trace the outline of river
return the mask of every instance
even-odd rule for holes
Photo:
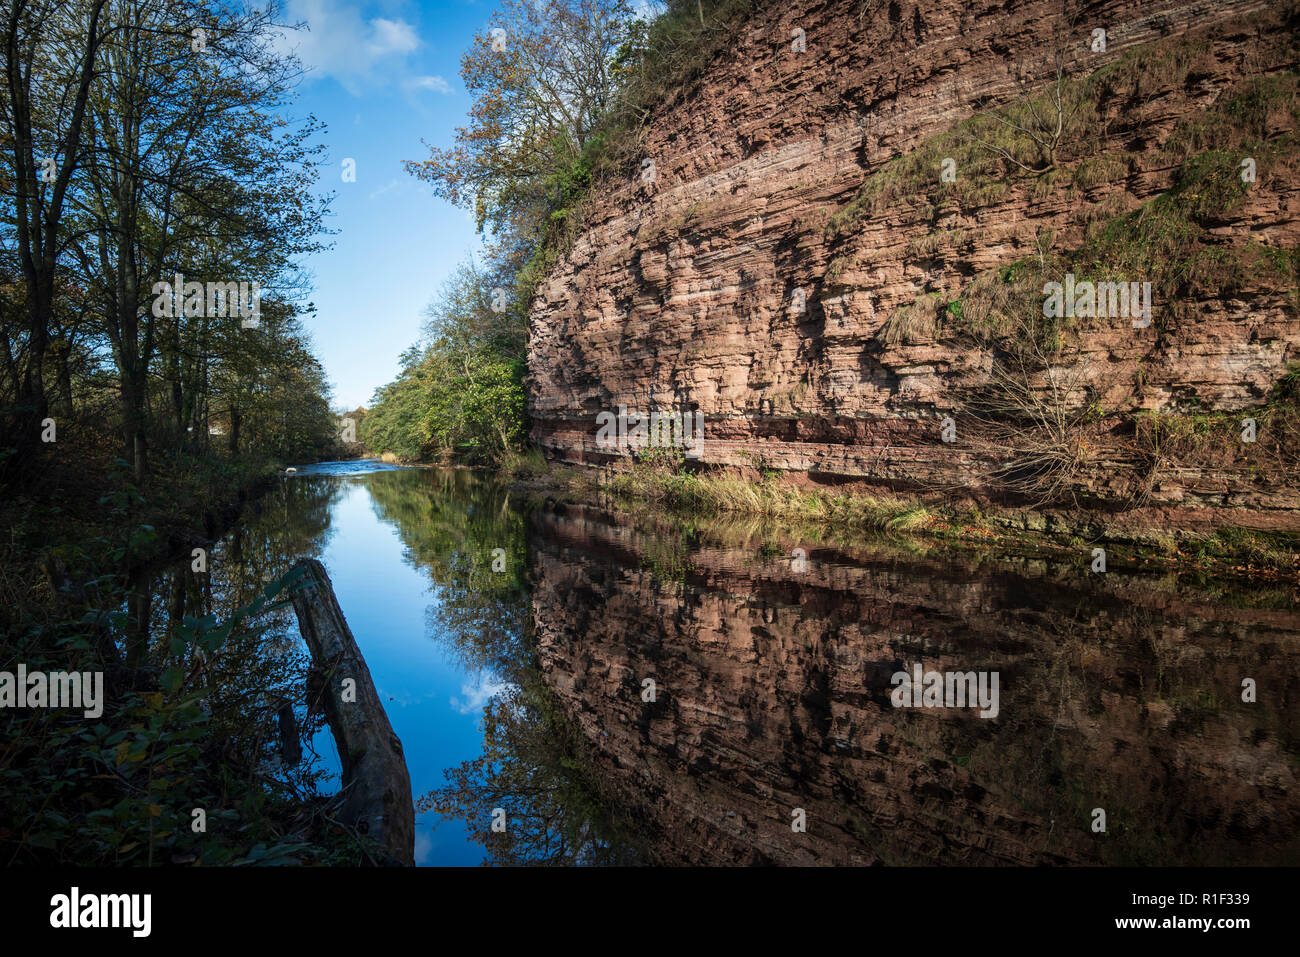
[[[159,647],[174,620],[202,614],[228,615],[303,557],[323,561],[407,757],[417,810],[416,862],[422,866],[497,863],[1057,864],[1294,863],[1300,842],[1300,791],[1297,787],[1300,615],[1293,586],[1231,584],[1165,572],[1091,572],[1087,548],[1078,562],[1055,562],[950,548],[920,539],[817,533],[750,522],[634,517],[601,505],[526,505],[492,477],[462,470],[406,469],[365,461],[305,466],[255,503],[209,554],[206,573],[186,561],[153,576],[135,604]],[[329,730],[305,706],[306,656],[291,608],[260,615],[260,631],[217,650],[209,664],[225,689],[270,714],[279,696],[293,702],[309,742],[305,761],[279,767],[271,717],[267,721],[265,773],[327,792],[337,785],[338,759]]]

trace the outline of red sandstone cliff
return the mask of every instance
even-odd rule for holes
[[[601,410],[696,408],[705,414],[703,462],[845,476],[896,487],[943,489],[988,484],[1013,433],[1057,467],[1062,490],[1106,500],[1298,509],[1293,420],[1267,412],[1267,402],[1300,350],[1295,276],[1300,180],[1296,149],[1297,6],[1243,0],[1091,3],[1062,10],[1049,2],[759,0],[717,62],[654,117],[641,149],[658,173],[652,184],[636,176],[600,187],[581,235],[542,285],[530,313],[530,404],[536,440],[560,461],[601,462],[595,418]],[[1040,398],[1061,381],[1077,433],[1048,450],[1029,430],[993,428],[972,403],[1006,365],[1006,341],[986,332],[1007,297],[1039,297],[1018,307],[1024,316],[1042,305],[1041,280],[1069,269],[1155,282],[1151,327],[1135,329],[1127,318],[1078,319],[1064,329],[1062,349],[1025,374],[1026,388]],[[1061,52],[1082,107],[1046,169],[1020,170],[991,151],[992,115],[1032,100]],[[1200,441],[1171,450],[1144,412],[1199,414]],[[1204,172],[1210,159],[1234,170],[1250,149],[1259,177],[1246,188]],[[1240,442],[1242,415],[1260,417],[1260,442]],[[940,421],[951,416],[958,441],[941,442]],[[955,158],[955,183],[941,182],[939,163]],[[1004,268],[1028,262],[1029,286]],[[806,52],[792,50],[793,29],[806,33]],[[1089,40],[1105,29],[1104,53]]]

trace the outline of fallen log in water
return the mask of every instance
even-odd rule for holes
[[[401,743],[391,727],[364,660],[340,608],[327,573],[319,561],[307,559],[294,567],[301,570],[292,598],[300,629],[312,655],[315,667],[324,673],[323,706],[340,755],[344,799],[339,819],[379,843],[387,865],[414,866],[414,810],[409,776]]]

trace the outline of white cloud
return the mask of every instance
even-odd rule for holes
[[[374,57],[379,58],[393,54],[404,54],[412,52],[418,47],[420,42],[412,27],[403,20],[390,20],[382,18],[376,18],[370,21],[371,36],[367,44],[368,49]]]
[[[315,78],[331,76],[355,94],[360,81],[367,79],[382,65],[384,77],[392,76],[395,68],[404,65],[405,57],[419,48],[421,42],[413,27],[403,19],[366,18],[357,5],[341,0],[288,0],[284,20],[289,23],[306,22],[304,30],[282,30],[278,43],[282,49],[294,52]]]
[[[369,199],[374,200],[379,196],[401,185],[401,181],[397,179],[393,179],[381,187],[369,193]]]
[[[448,82],[442,77],[438,75],[418,76],[411,78],[408,85],[411,89],[430,90],[445,94],[450,94],[452,89]]]
[[[461,694],[466,697],[452,696],[450,700],[452,707],[462,714],[470,714],[481,711],[490,699],[511,686],[507,683],[496,681],[484,673],[480,673],[475,684],[462,683]]]

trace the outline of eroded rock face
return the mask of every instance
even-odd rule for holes
[[[650,857],[663,862],[720,864],[1043,863],[1221,864],[1294,862],[1300,837],[1295,744],[1300,730],[1288,698],[1300,675],[1295,606],[1240,608],[1173,581],[1140,575],[1095,576],[1038,562],[969,564],[883,546],[808,551],[806,568],[790,558],[789,542],[764,559],[756,537],[682,547],[593,509],[570,507],[535,515],[531,562],[538,655],[544,678],[590,744],[604,787],[642,826]],[[987,721],[969,709],[898,709],[890,700],[892,674],[920,662],[926,670],[999,671],[1000,713]],[[1258,703],[1240,699],[1244,677],[1257,681]],[[1093,808],[1106,811],[1106,834],[1092,833]],[[791,812],[805,809],[807,833],[792,832]],[[642,700],[646,678],[656,681],[655,702]]]
[[[1055,249],[1080,249],[1090,223],[1133,211],[1171,188],[1185,155],[1171,157],[1166,148],[1181,119],[1217,107],[1245,76],[1282,76],[1296,71],[1295,9],[1258,2],[1116,2],[1097,5],[1063,27],[1056,3],[922,2],[759,2],[724,53],[678,101],[663,105],[642,146],[656,173],[653,184],[632,173],[597,196],[585,231],[540,288],[530,314],[530,404],[536,440],[556,459],[592,463],[609,458],[595,443],[600,411],[693,408],[705,413],[704,463],[765,465],[797,472],[851,476],[898,487],[957,487],[977,474],[972,450],[940,442],[940,420],[949,414],[962,423],[963,389],[989,375],[991,357],[951,318],[901,337],[886,328],[918,303],[957,300],[979,276],[1036,253],[1049,232]],[[1174,302],[1155,301],[1153,327],[1134,330],[1127,318],[1082,321],[1069,360],[1072,373],[1100,407],[1116,414],[1185,407],[1234,411],[1260,404],[1300,351],[1300,317],[1286,289],[1249,278],[1209,290],[1187,284]],[[884,207],[836,227],[867,178],[976,114],[1024,96],[1064,47],[1077,77],[1133,56],[1133,88],[1098,101],[1096,117],[1061,150],[1059,176],[1011,176],[972,198],[934,203],[933,182],[905,189]],[[1300,508],[1294,476],[1233,453],[1227,460],[1167,474],[1149,491],[1152,501]],[[1239,251],[1248,243],[1293,250],[1300,235],[1297,165],[1284,157],[1207,231],[1208,240]],[[1113,422],[1093,439],[1093,463],[1079,482],[1100,500],[1132,493],[1122,471],[1131,458],[1124,429]],[[1294,125],[1290,113],[1262,121],[1279,136]],[[1107,31],[1105,53],[1088,47],[1095,28]],[[806,53],[791,50],[795,27],[806,32]]]

